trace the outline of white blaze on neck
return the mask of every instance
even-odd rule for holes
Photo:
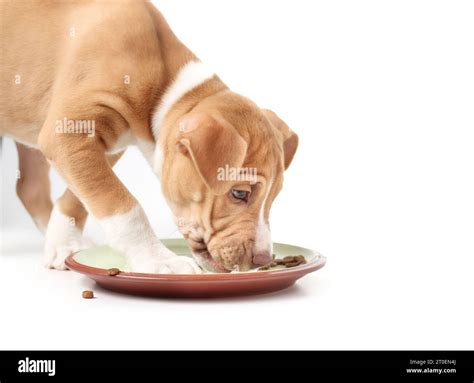
[[[183,96],[197,87],[214,77],[215,73],[200,61],[190,61],[180,69],[175,79],[167,89],[158,104],[152,117],[152,130],[156,144],[155,153],[153,161],[153,168],[156,174],[161,174],[162,157],[162,153],[158,146],[159,130],[167,114],[171,109],[175,103],[179,101]]]
[[[272,186],[273,182],[274,181],[270,182],[260,209],[259,215],[259,219],[256,233],[255,248],[256,253],[260,252],[269,251],[271,255],[273,251],[273,245],[271,239],[271,235],[268,223],[265,222],[265,208]]]
[[[155,148],[155,144],[151,141],[146,140],[142,139],[137,139],[137,146],[140,151],[143,155],[150,166],[153,167],[153,160]]]

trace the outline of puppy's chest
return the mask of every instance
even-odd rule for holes
[[[137,144],[137,141],[133,134],[132,134],[130,130],[127,130],[127,131],[121,134],[113,145],[107,150],[107,154],[111,155],[116,154],[122,152],[128,147]]]
[[[161,174],[161,151],[155,144],[155,143],[147,140],[135,137],[129,129],[127,132],[121,134],[114,144],[107,151],[107,155],[112,155],[120,153],[126,150],[130,146],[137,146],[139,150],[153,169],[156,170],[156,173],[159,177]]]

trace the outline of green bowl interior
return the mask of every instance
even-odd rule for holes
[[[74,260],[79,263],[88,266],[101,269],[117,268],[125,272],[129,271],[125,257],[121,252],[117,251],[106,245],[105,245],[83,250],[74,255]],[[274,243],[273,247],[276,258],[282,258],[289,255],[303,255],[307,259],[308,263],[314,261],[318,255],[317,253],[309,249],[285,244]],[[191,252],[185,240],[181,239],[167,239],[162,240],[163,244],[178,255],[191,256]]]

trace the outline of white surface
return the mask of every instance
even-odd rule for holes
[[[69,349],[212,349],[472,349],[474,345],[472,296],[474,291],[474,176],[474,113],[474,44],[473,3],[466,1],[330,1],[176,1],[158,2],[177,34],[232,87],[279,113],[300,136],[301,147],[286,177],[285,188],[274,204],[271,221],[274,240],[312,247],[329,257],[327,266],[285,293],[252,298],[211,301],[179,301],[132,298],[101,291],[85,278],[70,272],[47,271],[42,268],[40,247],[34,247],[33,225],[14,196],[15,159],[11,142],[7,142],[2,163],[2,211],[5,245],[0,261],[1,317],[0,348]],[[135,150],[127,154],[118,165],[118,174],[142,203],[159,235],[164,237],[176,230],[161,196],[158,183],[145,161]],[[284,322],[303,326],[300,336],[274,333]],[[90,302],[81,298],[81,290],[92,287],[99,298]],[[57,181],[54,187],[56,195],[61,188]]]

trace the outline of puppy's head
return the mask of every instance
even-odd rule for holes
[[[230,91],[207,99],[177,121],[171,126],[172,135],[165,153],[165,161],[163,165],[163,190],[176,218],[178,226],[191,248],[198,263],[207,270],[218,272],[227,272],[237,269],[243,271],[268,263],[272,258],[272,245],[269,226],[270,207],[283,186],[283,173],[289,167],[298,146],[298,138],[275,113],[259,108],[250,101]]]

